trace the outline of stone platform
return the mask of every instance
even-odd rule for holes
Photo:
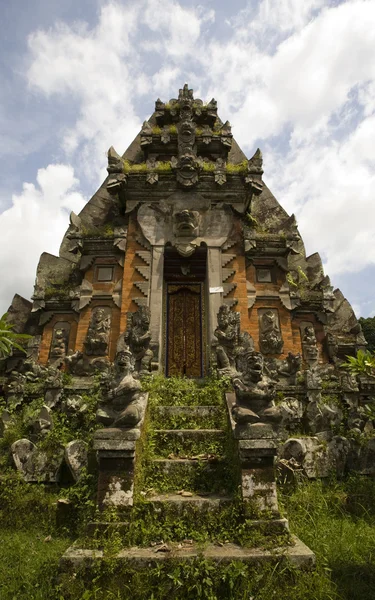
[[[315,565],[315,555],[304,543],[295,536],[291,536],[291,544],[287,546],[268,550],[260,548],[248,548],[229,543],[220,545],[214,544],[208,544],[204,547],[195,543],[167,543],[145,548],[133,547],[124,549],[110,559],[120,563],[123,562],[139,568],[150,568],[150,564],[173,560],[187,561],[200,558],[219,563],[228,563],[235,560],[256,565],[267,563],[274,563],[284,560],[298,568],[309,570],[313,569]],[[72,545],[64,554],[60,560],[60,571],[73,573],[85,568],[89,568],[98,561],[105,559],[103,552],[99,550],[82,549]]]

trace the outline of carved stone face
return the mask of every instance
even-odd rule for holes
[[[252,381],[257,382],[261,380],[262,378],[264,362],[262,354],[254,351],[250,351],[246,353],[246,366],[247,364],[246,374]]]
[[[218,317],[218,324],[220,329],[225,329],[228,327],[229,323],[229,319],[228,312],[225,310],[219,310]]]
[[[117,364],[123,368],[123,369],[127,369],[131,370],[132,369],[131,356],[129,352],[123,351],[121,351],[117,353],[116,360]]]
[[[95,315],[95,321],[98,322],[102,321],[104,319],[105,315],[105,313],[103,309],[99,308],[96,312]]]
[[[305,338],[315,339],[315,332],[313,327],[311,326],[307,326],[305,329]]]
[[[173,217],[174,219],[174,233],[178,236],[197,237],[199,233],[198,229],[199,225],[199,212],[185,209],[175,213]]]

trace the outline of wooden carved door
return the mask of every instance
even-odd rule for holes
[[[203,377],[202,366],[203,361],[202,350],[202,303],[201,286],[197,284],[169,284],[167,291],[167,367],[166,372],[167,376]]]

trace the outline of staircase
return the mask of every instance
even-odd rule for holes
[[[133,505],[118,511],[117,531],[121,536],[122,549],[116,559],[136,561],[137,566],[170,558],[183,560],[194,557],[201,557],[219,562],[237,560],[247,562],[274,561],[275,557],[286,556],[297,566],[311,567],[314,563],[314,556],[304,544],[289,534],[287,521],[274,511],[261,510],[255,501],[244,499],[242,494],[239,442],[234,438],[222,391],[202,384],[190,382],[185,391],[168,390],[168,385],[150,393],[148,411],[141,436],[138,441]],[[91,559],[104,557],[103,551],[97,542],[97,550],[84,549],[73,546],[65,553],[61,561],[61,570],[70,570]],[[106,525],[104,518],[102,523],[91,524],[89,530],[99,541],[104,532],[116,532],[116,523]]]

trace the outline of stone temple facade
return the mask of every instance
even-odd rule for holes
[[[175,100],[155,102],[155,111],[122,157],[111,147],[108,152],[108,176],[79,215],[71,214],[70,225],[62,241],[58,257],[45,253],[40,257],[32,303],[16,295],[8,312],[16,331],[31,334],[26,358],[16,352],[7,362],[7,373],[22,371],[24,361],[34,361],[41,367],[56,367],[81,378],[108,369],[120,347],[128,351],[137,373],[160,372],[168,376],[205,377],[216,369],[233,381],[234,393],[229,401],[234,428],[247,430],[264,425],[283,432],[282,460],[306,466],[322,442],[333,444],[337,470],[351,465],[369,473],[370,455],[354,451],[341,429],[370,440],[374,424],[364,408],[373,402],[375,387],[372,380],[352,378],[341,366],[347,355],[352,355],[367,345],[353,310],[340,291],[331,286],[318,253],[307,257],[295,218],[286,213],[263,181],[262,155],[259,148],[249,160],[234,141],[229,123],[220,120],[215,99],[205,104],[185,85]],[[105,410],[100,414],[103,424],[117,423],[115,415]],[[137,420],[137,410],[125,418]]]
[[[185,85],[177,98],[164,103],[157,99],[154,113],[122,157],[111,147],[108,153],[108,177],[78,216],[72,213],[69,227],[62,241],[58,257],[45,253],[40,257],[32,304],[16,295],[9,311],[17,329],[29,332],[34,336],[32,352],[42,365],[51,364],[77,352],[82,353],[80,367],[84,370],[114,358],[117,340],[129,325],[129,314],[141,309],[151,332],[149,344],[150,367],[171,375],[204,376],[210,372],[219,308],[224,304],[238,312],[241,329],[253,338],[254,346],[269,362],[285,361],[290,353],[300,356],[304,366],[314,357],[318,364],[334,363],[364,346],[365,341],[353,311],[339,290],[333,290],[317,253],[307,258],[294,216],[288,216],[263,182],[262,154],[258,149],[249,161],[233,139],[230,124],[219,119],[215,99],[204,105]]]

